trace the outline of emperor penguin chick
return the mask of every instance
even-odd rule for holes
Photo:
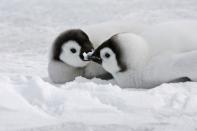
[[[157,46],[154,46],[155,43],[149,43],[142,37],[138,35],[131,33],[122,33],[113,36],[109,39],[100,45],[89,59],[102,65],[105,70],[111,73],[118,85],[123,88],[152,88],[159,85],[163,83],[169,82],[184,77],[191,76],[193,77],[189,79],[195,79],[194,75],[189,75],[188,72],[190,71],[183,72],[183,69],[179,68],[176,63],[180,63],[183,58],[186,62],[187,57],[176,57],[189,50],[192,52],[193,46],[188,46],[185,48],[188,42],[174,43],[168,42],[164,44],[159,42]],[[158,48],[160,44],[164,47],[172,46],[170,53],[168,48],[162,48],[164,49]],[[193,63],[192,62],[194,57],[189,57],[189,62]],[[193,68],[196,64],[191,64]],[[159,55],[158,53],[159,50]]]
[[[89,39],[89,38],[86,33],[79,29],[74,29],[64,32],[58,36],[54,42],[52,47],[51,54],[48,66],[48,73],[51,80],[55,83],[64,83],[73,80],[77,76],[83,76],[84,70],[84,66],[85,68],[88,64],[90,62],[85,60],[83,55],[84,51],[86,53],[93,51],[93,46]]]
[[[118,85],[123,88],[128,88],[130,87],[137,88],[138,84],[138,79],[137,72],[142,68],[145,66],[149,59],[149,49],[147,44],[145,40],[141,37],[137,35],[130,33],[121,33],[123,34],[118,34],[113,36],[98,47],[93,54],[89,59],[90,59],[95,62],[101,64],[105,70],[109,72],[114,78]],[[131,72],[132,76],[129,76]]]

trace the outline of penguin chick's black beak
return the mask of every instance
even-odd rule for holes
[[[80,58],[84,61],[90,61],[88,53],[84,52],[82,53],[80,53]]]
[[[94,50],[93,48],[84,48],[81,50],[80,57],[83,61],[90,61],[88,58],[89,56],[93,54]]]
[[[102,64],[102,59],[99,57],[92,55],[90,56],[88,56],[88,60],[90,60],[99,64]]]

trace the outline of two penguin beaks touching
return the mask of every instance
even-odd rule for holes
[[[196,24],[181,23],[179,24],[171,22],[167,24],[154,26],[139,34],[131,33],[120,33],[112,36],[112,37],[100,44],[88,58],[88,60],[94,61],[102,66],[106,72],[104,74],[108,72],[112,75],[118,85],[123,88],[151,88],[166,82],[169,82],[175,80],[184,80],[181,78],[187,78],[194,81],[197,81],[197,61],[194,61],[194,54],[197,58],[197,51],[195,51],[197,48],[197,36],[195,37],[188,34],[188,30],[194,34],[197,29]],[[77,68],[69,73],[74,76],[81,75],[84,70],[83,68],[87,68],[89,63],[83,54],[85,51],[85,54],[92,51],[93,47],[91,43],[88,39],[88,37],[86,37],[89,46],[88,48],[78,41],[71,39],[65,45],[61,46],[61,53],[59,53],[59,60],[65,63],[68,67],[71,66]],[[178,63],[184,63],[186,60],[190,67],[182,67],[180,68]],[[71,59],[72,55],[74,51],[79,58],[72,58]],[[71,74],[75,71],[76,75]],[[186,29],[181,30],[184,26]],[[73,62],[69,62],[69,60],[73,60]],[[174,30],[170,33],[169,30]],[[77,66],[78,63],[81,66]],[[186,51],[188,53],[185,55]],[[81,69],[82,71],[77,71]],[[85,47],[86,49],[82,49]],[[75,48],[75,52],[73,48]],[[69,56],[70,58],[66,58]]]
[[[71,29],[64,32],[59,35],[54,42],[50,53],[50,59],[48,65],[48,73],[51,80],[55,83],[61,84],[62,83],[68,82],[73,80],[78,76],[82,76],[86,78],[91,78],[95,77],[103,79],[110,79],[112,78],[111,74],[104,70],[102,66],[98,64],[91,61],[87,61],[84,57],[88,52],[92,52],[93,49],[98,47],[102,42],[110,37],[114,34],[122,32],[125,32],[132,31],[136,33],[141,32],[143,25],[141,24],[132,24],[132,22],[126,22],[120,21],[122,22],[118,22],[112,23],[110,22],[97,25],[83,27],[82,29]]]

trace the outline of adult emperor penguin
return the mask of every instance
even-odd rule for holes
[[[149,34],[143,33],[146,34],[141,36],[131,33],[124,33],[118,34],[113,36],[98,47],[90,58],[88,58],[102,65],[105,70],[111,73],[118,85],[123,88],[151,88],[163,83],[173,81],[172,80],[190,76],[186,73],[183,73],[182,70],[176,70],[178,66],[176,63],[180,62],[177,56],[180,54],[194,50],[197,50],[197,26],[193,24],[193,29],[190,22],[190,24],[177,23],[173,23],[163,24],[166,26],[156,26],[151,30],[154,32],[148,32]],[[173,30],[173,24],[175,24],[174,29],[178,29],[177,32]],[[158,34],[155,37],[151,34]],[[194,78],[189,78],[194,80]],[[172,30],[171,32],[168,30]]]
[[[129,22],[108,22],[110,23],[105,23],[97,25],[82,27],[82,29],[74,29],[68,30],[64,32],[58,36],[53,44],[52,48],[51,55],[48,66],[48,72],[49,76],[54,83],[64,83],[73,80],[77,76],[82,76],[86,78],[91,78],[95,77],[105,79],[109,79],[113,77],[108,73],[99,65],[93,62],[87,61],[84,58],[83,54],[86,53],[91,52],[93,48],[95,48],[99,46],[103,41],[107,39],[111,36],[116,33],[131,31],[136,33],[141,32],[144,25],[142,24],[136,24]]]

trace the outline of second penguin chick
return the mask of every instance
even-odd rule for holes
[[[149,43],[142,37],[138,35],[131,33],[122,33],[113,36],[98,47],[90,58],[92,60],[102,65],[105,70],[111,73],[118,85],[123,88],[152,88],[160,84],[184,77],[186,73],[182,72],[181,70],[177,70],[177,65],[173,64],[182,59],[175,57],[179,54],[181,54],[186,51],[194,49],[193,46],[187,46],[187,48],[183,48],[188,44],[186,40],[185,42],[173,43],[168,42],[163,45],[163,43],[158,43],[157,42],[158,46],[152,46],[156,43]],[[161,49],[159,45],[169,47],[170,46],[172,47],[170,51],[166,48]],[[159,50],[159,54],[158,56],[157,50]],[[189,79],[194,79],[193,77],[191,78]],[[196,47],[197,49],[197,44]]]

